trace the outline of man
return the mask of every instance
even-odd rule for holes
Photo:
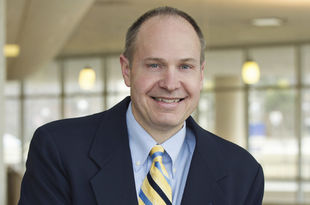
[[[264,184],[262,168],[245,150],[206,131],[199,127],[190,116],[197,106],[203,82],[204,58],[204,41],[202,33],[192,18],[180,11],[169,7],[161,7],[148,12],[138,19],[127,32],[125,53],[119,57],[125,84],[131,88],[131,95],[109,110],[98,114],[81,118],[64,120],[47,124],[36,131],[32,140],[27,162],[27,169],[22,184],[20,205],[63,204],[85,205],[100,204],[115,205],[132,204],[215,205],[258,205],[262,203]]]

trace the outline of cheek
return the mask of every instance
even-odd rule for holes
[[[201,80],[201,77],[196,74],[197,75],[187,76],[184,78],[183,79],[183,84],[185,88],[191,95],[195,95],[199,94],[203,86],[203,80]]]
[[[191,86],[189,89],[190,95],[194,97],[200,96],[200,92],[201,88],[200,89],[200,84],[196,84],[195,86]]]
[[[131,85],[133,89],[134,87],[134,91],[140,94],[144,94],[151,90],[154,86],[156,84],[156,80],[153,75],[140,74],[142,75],[137,75],[131,80],[132,84]]]

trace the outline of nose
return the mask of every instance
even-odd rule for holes
[[[181,84],[178,74],[175,68],[170,68],[166,69],[162,76],[162,78],[159,82],[159,86],[162,88],[166,89],[168,91],[173,91],[179,88]]]

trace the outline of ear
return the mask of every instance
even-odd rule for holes
[[[125,83],[127,87],[130,87],[130,68],[129,61],[123,54],[121,55],[120,56],[120,61],[122,73],[123,78]]]
[[[201,71],[200,76],[200,91],[203,87],[204,81],[204,74],[203,74],[205,66],[205,61],[204,61],[201,67],[201,69],[200,73]]]

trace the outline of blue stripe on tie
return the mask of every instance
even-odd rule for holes
[[[146,196],[142,190],[140,190],[139,196],[142,201],[143,201],[145,205],[152,205],[152,204],[148,198]]]
[[[162,174],[163,175],[170,186],[171,187],[170,179],[164,175],[161,167],[159,162],[155,162],[154,164],[156,168],[157,167]]]
[[[163,200],[164,202],[165,200],[166,205],[172,205],[171,201],[168,198],[162,190],[153,179],[150,174],[149,172],[147,175],[147,176],[149,183],[158,194]]]
[[[154,153],[153,154],[151,157],[152,157],[152,160],[158,156],[163,156],[163,153],[159,151]]]

